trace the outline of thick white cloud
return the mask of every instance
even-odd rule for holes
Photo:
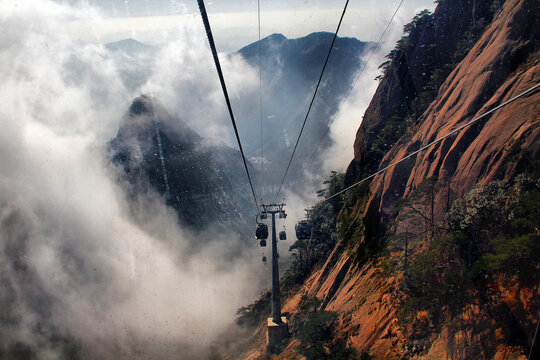
[[[0,99],[0,247],[0,352],[14,348],[34,351],[40,359],[71,358],[169,358],[184,348],[200,349],[231,324],[236,309],[256,296],[259,272],[253,263],[260,260],[255,257],[233,261],[226,258],[227,248],[241,240],[233,234],[197,234],[206,238],[207,245],[194,247],[201,239],[178,227],[175,215],[157,196],[148,198],[134,220],[110,166],[106,152],[106,142],[114,136],[119,122],[133,96],[123,86],[115,65],[102,46],[83,43],[73,38],[65,26],[71,22],[101,22],[97,13],[87,8],[75,9],[49,1],[3,1],[0,6]],[[173,86],[176,81],[203,86],[209,81],[201,71],[194,71],[198,76],[190,81],[185,80],[186,72],[166,84]],[[190,61],[196,61],[202,49],[185,47],[186,57],[179,65],[185,69]],[[163,54],[163,71],[177,54],[165,49]],[[163,87],[167,80],[164,74],[157,77]],[[172,94],[166,101],[174,102]]]
[[[222,91],[207,40],[202,28],[188,24],[184,24],[161,50],[158,54],[153,73],[148,82],[142,89],[142,93],[150,93],[162,101],[166,108],[180,115],[193,129],[206,137],[223,141],[231,146],[236,146],[236,140],[231,130],[231,124]],[[232,102],[242,93],[254,93],[258,91],[258,74],[255,69],[248,66],[240,56],[219,56],[230,98]]]

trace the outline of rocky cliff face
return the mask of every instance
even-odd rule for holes
[[[451,70],[466,54],[467,47],[473,42],[491,19],[496,10],[491,8],[491,1],[476,2],[465,0],[442,1],[432,15],[424,11],[418,14],[404,29],[405,35],[387,57],[387,61],[380,66],[385,73],[371,103],[365,113],[363,122],[358,131],[354,146],[355,157],[349,171],[348,177],[356,177],[360,169],[373,171],[378,166],[381,159],[400,137],[407,121],[419,118],[437,94],[437,90]],[[384,130],[390,123],[399,123],[393,128],[387,129],[393,133],[388,135]]]
[[[509,2],[505,3],[503,10],[464,59],[449,76],[439,90],[437,97],[422,116],[415,129],[410,132],[411,138],[395,146],[385,156],[381,165],[398,160],[418,148],[446,135],[451,131],[533,86],[538,83],[540,71],[538,57],[539,21],[532,15],[538,7],[531,1]],[[391,214],[391,205],[396,199],[406,196],[427,177],[436,176],[455,197],[461,196],[477,184],[484,184],[491,180],[509,177],[519,172],[532,172],[538,169],[538,110],[539,96],[535,92],[497,111],[485,119],[410,159],[376,178],[373,183],[373,197],[372,206],[376,203],[383,216]],[[444,204],[443,197],[449,195],[441,190],[435,203]],[[508,151],[514,145],[517,151]],[[437,213],[442,214],[442,204]]]
[[[390,62],[382,65],[385,73],[360,126],[354,147],[356,156],[347,170],[345,186],[351,184],[373,171],[392,163],[539,83],[540,69],[538,2],[533,0],[508,0],[504,2],[441,1],[433,15],[420,15],[408,27],[409,36],[389,56]],[[457,311],[453,318],[434,325],[427,312],[418,310],[408,324],[399,323],[404,304],[403,290],[404,276],[402,271],[387,271],[388,264],[396,260],[395,253],[360,261],[354,255],[354,251],[343,251],[339,243],[330,257],[285,304],[284,310],[292,316],[301,312],[302,302],[307,298],[316,298],[322,302],[320,310],[338,312],[340,316],[334,332],[336,341],[345,341],[347,345],[376,359],[467,359],[472,358],[523,359],[533,336],[538,312],[539,285],[522,283],[514,278],[494,277],[488,284],[488,300],[474,300]],[[474,187],[499,179],[509,179],[522,172],[538,180],[540,141],[539,115],[540,93],[536,90],[493,113],[482,120],[379,175],[371,181],[369,197],[348,200],[350,210],[341,213],[342,224],[346,225],[345,233],[356,242],[357,247],[367,247],[399,215],[393,204],[413,193],[427,178],[438,177],[439,185],[433,193],[434,217],[440,221],[451,203]],[[278,359],[303,358],[297,351],[298,340],[294,338]],[[244,358],[262,358],[262,352],[251,350]],[[419,243],[420,252],[430,244]]]
[[[389,118],[384,112],[392,108],[394,98],[400,104],[414,103],[424,80],[414,68],[420,66],[414,59],[424,59],[414,47],[425,48],[421,42],[409,46],[385,76],[366,113],[355,143],[355,157],[348,171],[348,181],[353,182],[366,173],[396,161],[537,84],[540,80],[539,33],[538,2],[525,0],[507,0],[468,53],[451,72],[418,120],[412,123],[384,155],[381,160],[365,157],[371,154],[379,131],[384,128]],[[538,179],[539,158],[539,132],[538,121],[540,94],[536,91],[508,105],[466,129],[377,176],[371,183],[371,194],[364,212],[364,228],[359,232],[367,235],[375,227],[385,227],[397,216],[393,203],[407,196],[427,178],[436,176],[441,184],[434,198],[435,217],[442,221],[448,204],[477,185],[484,185],[493,180],[509,178],[523,172]],[[405,354],[419,358],[434,359],[449,356],[453,358],[466,358],[472,356],[468,349],[481,340],[470,333],[461,333],[461,341],[449,334],[446,324],[433,341],[409,336],[406,347],[396,315],[401,304],[399,298],[392,295],[397,279],[382,276],[377,271],[377,264],[372,263],[349,271],[329,303],[329,308],[348,312],[352,302],[356,306],[349,319],[344,317],[342,327],[351,345],[360,350],[368,349],[375,358],[400,358]],[[520,326],[531,341],[534,328],[534,310],[537,306],[533,298],[538,296],[538,287],[519,285],[499,284],[504,304],[509,304],[509,318],[519,319]],[[459,25],[458,19],[469,18],[474,8],[468,8],[464,14],[456,9],[466,9],[470,2],[462,4],[442,2],[433,16],[435,23],[441,23],[439,33]],[[473,308],[464,311],[455,321],[472,322],[486,316]],[[494,358],[518,358],[520,352],[500,346],[495,352]],[[450,49],[460,42],[459,38],[447,39],[441,36],[437,42]],[[418,313],[417,328],[433,326]],[[313,286],[324,290],[331,275]],[[340,261],[329,273],[340,271]],[[362,210],[362,200],[356,204],[357,210]],[[359,297],[350,296],[356,287]],[[516,287],[528,295],[515,293]]]

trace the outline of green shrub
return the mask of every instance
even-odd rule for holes
[[[271,312],[271,292],[269,291],[264,294],[257,300],[253,303],[237,310],[237,316],[236,323],[241,326],[246,327],[255,327],[259,325]]]
[[[303,355],[309,360],[351,360],[357,358],[357,354],[354,349],[346,347],[344,341],[336,340],[335,330],[339,316],[338,313],[330,311],[316,311],[312,312],[308,311],[297,315],[292,323],[291,329],[296,338],[302,342],[296,350]]]
[[[410,297],[402,310],[405,317],[419,310],[428,310],[434,323],[445,315],[454,316],[467,303],[488,298],[487,285],[492,278],[499,275],[510,277],[516,276],[525,284],[537,284],[540,272],[540,181],[534,181],[529,176],[517,176],[514,182],[496,181],[474,188],[461,199],[455,202],[447,215],[448,232],[434,239],[426,251],[416,257],[411,263],[405,281],[405,290]]]

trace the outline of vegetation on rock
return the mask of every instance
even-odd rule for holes
[[[346,341],[336,333],[336,328],[339,317],[338,312],[319,310],[322,301],[316,298],[311,298],[304,296],[301,301],[299,308],[300,312],[294,315],[291,321],[291,333],[302,343],[297,347],[297,351],[309,360],[318,360],[333,359],[340,360],[357,359],[357,354],[355,350],[346,346]]]
[[[417,252],[406,272],[403,289],[406,295],[406,301],[403,307],[402,316],[405,322],[414,322],[419,312],[426,312],[428,321],[438,327],[455,319],[469,306],[475,305],[484,311],[494,322],[486,332],[486,336],[493,338],[484,349],[484,353],[488,353],[494,349],[493,345],[496,341],[495,329],[508,327],[507,319],[501,319],[496,313],[503,304],[501,291],[497,289],[497,284],[517,281],[524,287],[532,286],[540,281],[540,224],[539,220],[540,208],[540,182],[524,175],[520,175],[513,181],[493,181],[485,185],[474,188],[461,199],[456,200],[447,214],[442,234],[428,237],[425,250]],[[525,325],[514,319],[513,336],[498,340],[511,345],[527,346],[528,340],[525,334],[528,330]]]

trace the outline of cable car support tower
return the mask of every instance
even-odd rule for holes
[[[280,345],[288,336],[288,326],[286,318],[281,316],[281,303],[280,292],[279,275],[278,258],[279,258],[277,246],[276,225],[275,220],[276,214],[282,219],[286,218],[286,214],[283,208],[286,204],[282,203],[280,204],[262,204],[261,219],[267,219],[268,215],[271,214],[272,226],[272,317],[268,318],[267,323],[268,328],[267,337],[268,350],[271,352],[277,351]]]

